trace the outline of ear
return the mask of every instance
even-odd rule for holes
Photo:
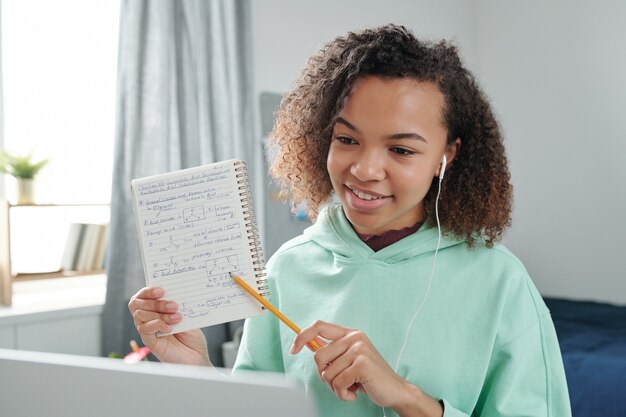
[[[451,144],[446,147],[445,153],[447,161],[447,165],[450,166],[454,159],[457,155],[461,146],[461,140],[460,138],[456,138],[456,140]]]
[[[461,139],[457,138],[454,142],[446,146],[444,153],[446,160],[446,170],[450,168],[454,160],[458,153],[461,146]],[[441,171],[441,165],[440,163],[435,176],[439,176]]]

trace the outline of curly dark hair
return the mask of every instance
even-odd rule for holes
[[[445,41],[433,42],[419,40],[403,26],[386,25],[347,34],[337,38],[324,46],[319,53],[311,57],[290,92],[284,96],[276,115],[276,122],[270,136],[269,146],[274,153],[270,166],[270,174],[277,179],[283,190],[296,204],[305,203],[314,221],[321,206],[332,196],[332,186],[326,166],[333,126],[347,96],[358,78],[370,75],[387,78],[410,78],[423,82],[433,82],[445,96],[443,116],[448,132],[447,145],[453,144],[457,138],[461,138],[461,146],[452,164],[447,168],[443,183],[439,205],[439,215],[444,233],[464,239],[470,248],[478,239],[490,247],[501,238],[504,231],[511,223],[512,188],[501,132],[488,100],[471,73],[463,66],[456,47]],[[438,181],[436,177],[424,199],[427,221],[433,222]]]

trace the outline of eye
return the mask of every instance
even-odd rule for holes
[[[417,152],[400,147],[394,147],[389,150],[400,155],[406,155],[406,156],[415,154]]]
[[[335,136],[335,140],[342,144],[349,145],[358,143],[355,140],[349,137],[345,136]]]

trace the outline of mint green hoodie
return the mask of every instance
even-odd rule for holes
[[[444,402],[446,416],[542,416],[571,417],[566,381],[558,343],[549,312],[521,262],[503,246],[467,248],[465,242],[442,238],[429,294],[413,325],[397,372],[432,397]],[[375,253],[355,233],[339,205],[323,209],[315,224],[298,237],[284,244],[269,261],[267,267],[272,303],[296,324],[303,327],[318,319],[363,330],[390,365],[394,367],[411,318],[423,300],[427,288],[438,237],[437,228],[424,225],[415,233]],[[269,313],[247,320],[235,368],[280,372],[302,381],[308,392],[316,398],[321,416],[382,416],[382,411],[361,392],[354,402],[339,401],[317,375],[311,352],[305,349],[297,355],[288,354],[294,338],[293,332]],[[386,415],[396,415],[390,409]]]

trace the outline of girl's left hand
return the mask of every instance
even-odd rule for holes
[[[314,358],[319,376],[329,387],[339,399],[350,401],[356,399],[357,395],[356,391],[361,390],[374,402],[379,406],[391,408],[401,407],[407,400],[407,396],[414,395],[417,388],[395,373],[371,342],[367,336],[361,331],[318,320],[301,331],[296,337],[290,353],[297,354],[309,341],[320,337],[332,341],[314,352]]]

